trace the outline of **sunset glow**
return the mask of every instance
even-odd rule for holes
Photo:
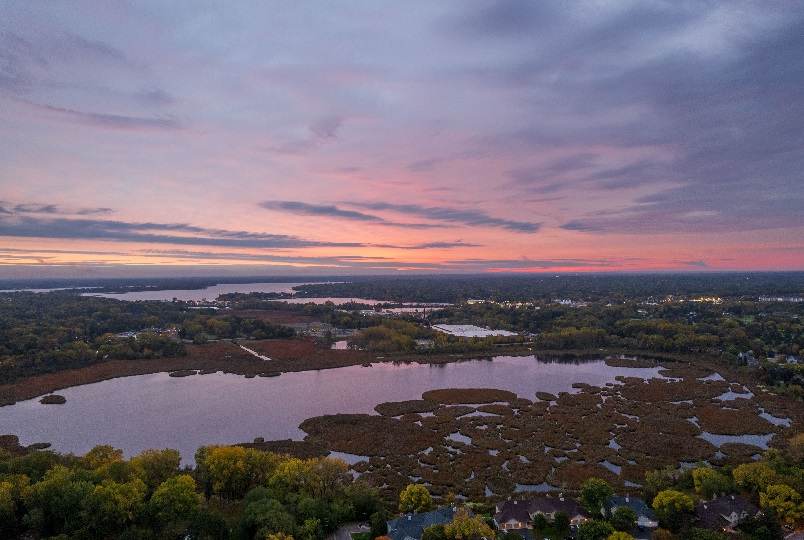
[[[197,274],[201,275],[758,270],[804,270],[804,63],[804,12],[797,3],[653,3],[622,1],[577,3],[505,0],[497,2],[237,2],[202,5],[196,2],[15,2],[3,7],[0,29],[0,277]]]

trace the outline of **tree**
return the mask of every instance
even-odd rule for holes
[[[380,505],[380,497],[377,489],[362,481],[357,481],[353,483],[344,485],[342,489],[343,494],[351,503],[354,509],[355,515],[355,519],[362,520],[368,520],[373,513],[376,512]]]
[[[547,519],[543,513],[538,513],[533,516],[533,525],[534,529],[538,531],[542,531],[546,529],[548,524]]]
[[[421,540],[448,540],[445,529],[445,524],[435,524],[425,528],[423,531]]]
[[[220,516],[203,511],[197,513],[195,518],[189,529],[189,540],[229,540],[230,530],[228,523]]]
[[[724,540],[724,535],[721,531],[699,528],[691,528],[686,532],[685,536],[685,540]]]
[[[557,510],[554,514],[553,525],[557,532],[562,533],[566,531],[569,527],[571,523],[569,516],[565,513]]]
[[[23,500],[28,513],[23,519],[26,526],[40,533],[44,538],[62,532],[70,532],[82,525],[81,515],[82,501],[93,489],[93,485],[89,482],[80,478],[73,472],[61,465],[56,465],[46,472],[42,480],[25,488],[23,492]]]
[[[694,507],[692,500],[686,495],[678,491],[672,490],[665,490],[658,493],[654,499],[652,507],[655,511],[658,518],[663,526],[674,532],[678,531],[684,523],[687,517],[693,513]]]
[[[119,483],[108,480],[97,486],[82,500],[84,519],[99,536],[105,536],[114,535],[133,523],[145,507],[145,499],[148,487],[139,479],[135,479],[129,482]]]
[[[446,537],[451,540],[470,540],[476,538],[494,538],[495,535],[492,529],[478,516],[472,517],[467,508],[459,508],[455,511],[452,524],[445,525],[444,530]]]
[[[605,540],[615,532],[613,527],[607,522],[596,520],[592,520],[585,523],[579,527],[577,535],[577,540]]]
[[[285,509],[280,502],[274,499],[263,498],[255,501],[247,505],[241,523],[241,527],[246,537],[251,538],[258,534],[263,538],[271,533],[282,533],[291,536],[295,533],[295,525],[293,517],[287,513]]]
[[[399,511],[403,513],[413,513],[430,511],[433,507],[432,497],[426,487],[420,484],[409,484],[400,494]]]
[[[103,466],[116,461],[123,461],[124,458],[123,451],[115,448],[109,445],[98,445],[94,447],[81,458],[81,461],[85,468],[92,470],[96,470]]]
[[[772,484],[778,483],[779,477],[776,472],[763,463],[759,462],[748,463],[742,464],[735,468],[732,474],[737,487],[745,491],[756,493],[763,490],[768,486]]]
[[[663,528],[658,528],[660,529],[655,530],[652,536],[653,540],[674,540],[674,534],[668,530]]]
[[[638,518],[636,512],[627,506],[619,506],[614,511],[609,521],[616,531],[624,532],[628,532],[632,531]]]
[[[194,479],[187,475],[181,475],[168,479],[158,486],[150,499],[149,504],[161,525],[165,526],[177,521],[191,520],[201,507],[201,495],[196,492],[196,484]]]
[[[309,518],[304,521],[296,536],[297,540],[323,540],[324,536],[324,532],[320,520],[313,518]]]
[[[388,531],[387,523],[389,515],[381,505],[370,517],[369,522],[371,526],[371,536],[374,538],[387,535]]]
[[[231,500],[243,497],[250,484],[250,476],[246,461],[246,451],[243,447],[231,446],[213,447],[206,456],[205,465],[211,480],[213,490],[221,494],[221,496]]]
[[[132,465],[142,470],[141,478],[145,483],[150,493],[154,492],[158,486],[176,474],[179,468],[181,460],[180,454],[177,450],[171,449],[158,450],[152,449],[148,449],[130,460]]]
[[[12,537],[16,530],[18,524],[16,512],[17,504],[13,491],[13,486],[10,482],[0,481],[0,537]]]
[[[584,508],[593,515],[599,516],[604,506],[605,501],[613,495],[613,490],[609,484],[604,480],[597,478],[590,478],[581,485],[581,503]]]
[[[626,532],[620,531],[614,531],[606,540],[635,540],[635,538],[630,534]]]
[[[733,482],[726,476],[708,467],[699,467],[692,471],[696,493],[704,499],[709,499],[718,494],[727,493],[733,491]]]
[[[762,507],[772,510],[778,518],[792,525],[798,521],[804,520],[804,502],[801,495],[790,486],[783,484],[769,485],[765,491],[760,493],[760,503]]]

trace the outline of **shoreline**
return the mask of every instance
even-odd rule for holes
[[[561,359],[608,356],[647,359],[653,362],[681,362],[695,364],[695,359],[674,355],[657,355],[642,351],[609,350],[540,350],[531,346],[507,347],[494,350],[465,353],[420,354],[400,353],[375,353],[364,351],[322,348],[310,339],[289,340],[250,340],[220,341],[199,345],[188,345],[188,354],[182,357],[129,360],[112,360],[88,366],[23,378],[0,386],[0,408],[72,387],[118,378],[156,373],[195,370],[203,372],[222,372],[251,377],[273,373],[310,371],[376,363],[397,362],[415,362],[421,364],[442,364],[470,360],[487,359],[500,356],[543,356]],[[270,361],[263,360],[246,351],[241,347],[244,343],[261,355],[268,357]],[[713,358],[711,364],[719,364]]]

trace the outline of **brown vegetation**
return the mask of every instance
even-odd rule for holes
[[[62,404],[66,403],[66,399],[64,396],[55,394],[51,394],[44,396],[40,399],[40,403],[45,404]]]
[[[262,441],[256,440],[251,443],[243,443],[236,445],[245,448],[250,448],[282,455],[289,455],[296,458],[303,459],[319,458],[329,456],[330,450],[320,441],[294,441],[290,439],[270,441]]]
[[[503,390],[486,388],[471,388],[467,389],[441,389],[428,391],[423,394],[423,399],[445,404],[477,404],[501,402],[509,402],[517,399],[517,395],[512,392]]]
[[[750,445],[727,443],[721,449],[699,437],[703,431],[755,434],[782,432],[789,428],[774,426],[760,416],[763,395],[723,402],[715,398],[730,388],[729,381],[701,380],[702,370],[675,365],[672,374],[682,380],[622,378],[619,383],[601,388],[588,385],[574,385],[576,392],[550,396],[540,392],[538,398],[550,400],[532,402],[492,389],[450,389],[425,392],[423,399],[381,404],[376,410],[386,416],[342,415],[313,419],[301,425],[311,440],[341,451],[371,456],[367,464],[360,465],[363,478],[387,490],[403,488],[413,477],[427,483],[434,496],[454,492],[470,498],[481,498],[490,490],[494,498],[510,494],[516,484],[537,485],[545,482],[559,489],[576,489],[589,477],[603,478],[615,486],[644,483],[646,471],[706,460],[715,463],[734,464],[748,460],[761,449]],[[469,444],[456,439],[455,434],[470,438]],[[690,421],[698,417],[701,427]],[[432,417],[418,414],[433,411]]]
[[[409,400],[398,402],[387,402],[379,404],[375,407],[375,411],[384,416],[400,416],[418,413],[433,412],[438,406],[437,402],[425,400]]]

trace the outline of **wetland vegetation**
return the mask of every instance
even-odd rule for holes
[[[0,406],[48,394],[43,401],[63,404],[55,390],[116,377],[165,371],[177,376],[220,371],[252,376],[370,364],[380,361],[439,363],[500,354],[553,354],[606,356],[609,366],[660,368],[660,379],[624,375],[606,385],[575,384],[571,391],[551,393],[534,388],[528,397],[507,390],[500,380],[475,388],[438,388],[404,400],[377,404],[374,414],[339,414],[314,417],[303,421],[304,441],[256,439],[235,447],[201,447],[191,468],[180,469],[178,451],[149,451],[126,461],[121,451],[103,445],[80,457],[20,445],[13,435],[0,437],[0,537],[30,532],[41,538],[62,534],[66,538],[167,538],[182,530],[201,538],[250,538],[284,534],[303,540],[320,540],[339,523],[352,519],[371,521],[373,536],[384,534],[379,524],[392,514],[399,496],[410,483],[424,486],[437,502],[470,501],[482,512],[492,502],[551,489],[576,495],[589,478],[602,479],[618,493],[641,493],[649,502],[662,491],[679,490],[694,498],[737,489],[781,521],[795,524],[804,519],[804,365],[800,364],[804,342],[803,273],[775,274],[668,276],[457,277],[412,279],[367,278],[297,287],[299,294],[406,302],[442,302],[456,304],[383,318],[362,305],[290,304],[266,295],[231,294],[199,309],[184,302],[123,302],[62,291],[2,293],[0,312]],[[429,329],[436,323],[475,325],[519,333],[513,338],[459,339]],[[351,330],[350,349],[336,351],[328,346],[335,330]],[[303,337],[287,325],[328,328]],[[741,535],[758,540],[775,538],[745,529]],[[348,456],[350,465],[328,455]],[[673,531],[692,540],[692,531]]]

